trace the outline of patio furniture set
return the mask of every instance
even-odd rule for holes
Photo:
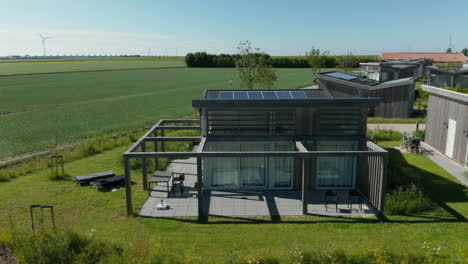
[[[176,187],[180,187],[181,194],[183,194],[183,189],[184,185],[185,175],[184,173],[181,173],[176,176],[174,172],[172,171],[161,171],[157,170],[159,171],[154,172],[153,176],[149,179],[148,184],[148,196],[151,197],[151,193],[152,189],[151,187],[151,183],[154,183],[157,187],[158,183],[160,183],[165,185],[167,189],[167,193],[169,197],[170,190],[170,187],[169,182],[172,182],[172,191],[174,195],[176,188]]]
[[[360,212],[362,213],[363,209],[362,210],[362,205],[363,201],[361,197],[361,193],[359,191],[355,190],[351,190],[348,192],[348,196],[347,205],[350,209],[351,212],[352,210],[352,205],[354,204],[358,204]],[[335,209],[337,213],[338,211],[338,203],[339,199],[338,194],[336,191],[332,190],[327,190],[325,193],[325,209],[327,213],[328,211],[328,203],[335,204]]]

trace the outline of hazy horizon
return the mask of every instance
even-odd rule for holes
[[[239,41],[250,40],[254,46],[274,56],[300,56],[313,46],[329,51],[336,56],[349,51],[357,55],[376,55],[382,52],[446,52],[451,36],[453,51],[459,51],[468,46],[467,19],[464,13],[465,1],[454,0],[449,3],[438,1],[394,1],[377,4],[373,1],[366,0],[352,3],[348,1],[293,1],[286,3],[279,1],[240,1],[234,2],[204,1],[200,3],[189,1],[173,1],[169,3],[160,1],[91,1],[87,0],[74,2],[53,0],[46,3],[29,0],[2,1],[2,15],[0,19],[0,56],[18,55],[43,56],[43,50],[39,34],[52,37],[46,41],[47,55],[123,55],[182,56],[189,52],[204,51],[211,53],[235,53]]]

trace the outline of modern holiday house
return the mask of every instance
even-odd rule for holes
[[[380,99],[372,97],[360,98],[334,98],[324,89],[305,89],[303,90],[207,90],[202,99],[192,99],[192,105],[199,113],[199,120],[162,120],[151,129],[124,154],[127,182],[127,207],[129,215],[133,213],[130,171],[130,159],[141,158],[144,165],[148,159],[169,158],[196,158],[197,178],[195,185],[197,192],[199,216],[207,215],[206,205],[203,201],[205,192],[218,191],[238,192],[243,191],[287,191],[298,194],[305,215],[310,200],[309,193],[315,190],[358,190],[362,196],[376,211],[383,210],[385,195],[385,188],[387,164],[387,151],[366,139],[367,110],[378,105]],[[190,141],[198,144],[197,150],[190,152],[165,152],[164,143],[177,141],[186,142]],[[201,135],[197,137],[165,137],[164,130],[199,129]],[[143,165],[143,183],[147,181],[147,166]],[[184,125],[174,125],[174,123],[187,123]],[[196,125],[185,125],[191,123]]]
[[[417,79],[425,75],[427,70],[428,66],[432,65],[432,60],[428,59],[418,59],[414,60],[400,60],[380,62],[372,62],[360,63],[360,70],[351,73],[359,77],[383,82],[400,79],[412,77]]]
[[[428,84],[431,86],[443,88],[451,88],[468,89],[468,68],[464,68],[456,70],[449,70],[436,67],[428,67],[429,74]]]
[[[429,97],[427,118],[425,142],[433,147],[462,166],[467,167],[468,159],[468,94],[462,93],[423,84],[422,88],[429,93]]]

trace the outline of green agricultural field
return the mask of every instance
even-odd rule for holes
[[[182,59],[176,58],[149,58],[144,58],[146,59],[130,58],[98,59],[78,60],[65,60],[61,59],[53,60],[38,60],[26,61],[4,62],[0,62],[0,77],[6,75],[14,75],[33,74],[57,72],[68,72],[91,71],[119,70],[124,69],[166,68],[171,67],[185,67],[185,63]]]
[[[44,74],[0,77],[0,158],[20,153],[32,151],[54,145],[57,136],[59,145],[86,137],[117,130],[136,128],[155,122],[162,118],[176,118],[192,113],[191,98],[202,98],[204,89],[228,89],[228,80],[233,79],[232,88],[240,88],[235,69],[229,68],[169,68],[165,69],[153,69]],[[311,85],[311,69],[277,69],[278,77],[277,88],[294,88]]]
[[[389,216],[385,222],[374,218],[337,218],[312,216],[296,217],[281,217],[281,223],[272,224],[269,218],[223,218],[209,217],[209,224],[199,224],[194,218],[166,219],[136,218],[126,216],[125,199],[125,189],[120,189],[114,192],[97,192],[94,188],[77,185],[69,180],[53,181],[48,178],[49,171],[45,170],[20,177],[9,182],[0,183],[0,236],[9,231],[9,219],[5,213],[11,216],[15,228],[22,230],[30,230],[30,224],[28,206],[32,204],[53,204],[56,212],[56,222],[59,227],[71,229],[86,235],[91,230],[95,230],[96,238],[102,241],[140,248],[143,255],[145,248],[159,248],[163,252],[186,258],[185,263],[223,263],[232,256],[285,256],[297,246],[302,250],[323,250],[333,248],[344,249],[350,252],[362,252],[372,249],[381,249],[404,254],[410,253],[415,254],[429,251],[422,246],[440,247],[445,248],[466,247],[468,240],[468,201],[458,181],[423,155],[411,154],[401,154],[392,150],[391,155],[392,163],[401,167],[406,176],[421,181],[428,193],[435,203],[432,210],[421,214],[405,216]],[[100,171],[112,170],[118,174],[123,173],[122,154],[127,147],[121,147],[66,164],[64,169],[70,176]],[[137,184],[133,185],[134,201],[137,209],[142,207],[148,193],[142,190],[141,171],[133,171],[132,178]],[[385,146],[391,148],[399,142],[382,142]]]

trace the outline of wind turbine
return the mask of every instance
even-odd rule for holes
[[[42,40],[42,44],[43,48],[44,56],[46,56],[46,44],[45,40],[52,38],[50,37],[45,37],[41,34],[39,34]]]

